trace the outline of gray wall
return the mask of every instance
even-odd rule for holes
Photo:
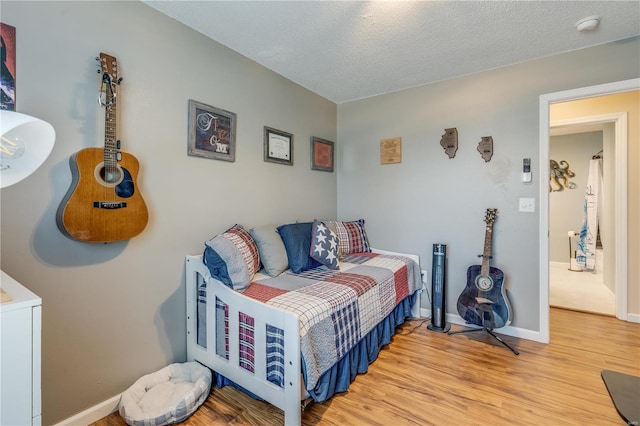
[[[494,264],[505,271],[518,328],[538,329],[538,214],[517,213],[517,198],[538,196],[537,184],[524,184],[519,181],[522,157],[532,157],[534,180],[538,171],[538,98],[540,94],[640,76],[638,39],[588,49],[344,105],[338,107],[137,2],[2,2],[2,22],[17,27],[17,110],[48,120],[57,130],[57,142],[51,157],[33,176],[1,192],[2,269],[43,297],[43,397],[45,425],[55,423],[125,390],[137,377],[185,357],[183,255],[202,251],[202,241],[236,223],[250,225],[322,217],[365,218],[373,246],[419,253],[430,270],[432,243],[440,242],[449,244],[449,312],[455,312],[455,298],[464,286],[466,267],[477,262],[476,254],[482,251],[484,211],[495,206],[501,211],[495,227]],[[123,148],[141,160],[140,188],[152,214],[146,231],[129,242],[106,245],[83,244],[64,238],[55,225],[55,212],[71,181],[67,158],[83,147],[100,146],[96,98],[97,80],[93,58],[101,51],[117,56],[123,78],[120,127]],[[187,102],[189,98],[238,113],[236,163],[231,163],[186,156]],[[262,132],[264,124],[295,134],[294,167],[262,162]],[[309,136],[337,141],[338,173],[310,171]],[[379,139],[396,136],[403,137],[403,163],[383,166],[379,165]],[[458,127],[461,145],[455,158],[450,161],[438,143],[445,127]],[[495,139],[495,156],[486,164],[475,150],[480,137],[490,135]],[[629,182],[629,191],[638,191],[638,184]],[[629,276],[630,286],[638,276]],[[636,209],[628,217],[639,217]]]
[[[344,104],[338,105],[338,215],[342,218],[363,216],[367,221],[368,233],[373,246],[415,252],[421,256],[424,267],[430,270],[432,243],[448,244],[447,312],[457,314],[456,299],[466,285],[466,269],[479,261],[476,255],[482,252],[484,236],[483,218],[486,208],[498,208],[499,215],[494,227],[493,264],[504,271],[514,314],[513,327],[539,332],[539,268],[538,213],[522,213],[518,211],[518,198],[534,197],[538,206],[539,146],[539,97],[543,94],[640,77],[640,46],[637,38],[545,58],[460,78]],[[402,136],[402,164],[380,165],[379,142],[382,138]],[[458,128],[459,148],[454,159],[449,159],[439,143],[445,128]],[[486,164],[476,150],[480,137],[491,135],[494,140],[494,157]],[[522,158],[532,158],[533,183],[521,183]],[[638,192],[638,181],[629,179],[629,192]],[[638,168],[638,157],[634,154],[630,159],[629,169]],[[630,206],[629,220],[638,217],[639,212]],[[637,285],[637,276],[629,275],[629,285]]]
[[[32,177],[1,191],[2,269],[43,298],[43,342],[42,387],[45,425],[55,423],[124,391],[139,377],[175,361],[185,361],[184,255],[202,252],[204,240],[236,223],[248,226],[336,216],[336,174],[310,170],[310,136],[336,141],[336,105],[191,30],[139,2],[2,2],[2,22],[17,27],[17,110],[50,121],[58,132],[55,148],[45,164]],[[68,158],[83,147],[103,146],[97,122],[102,111],[96,104],[98,77],[94,59],[101,51],[117,57],[122,78],[119,128],[124,150],[136,156],[141,164],[139,188],[150,210],[150,221],[142,234],[127,242],[94,245],[73,241],[63,236],[55,225],[55,213],[71,182]],[[234,163],[187,156],[187,115],[189,98],[237,113],[237,151]],[[265,124],[294,134],[294,167],[263,162],[263,128]]]
[[[583,222],[583,208],[590,161],[592,156],[603,149],[603,132],[593,132],[556,136],[550,137],[550,158],[558,162],[563,160],[569,162],[570,170],[576,175],[568,180],[576,185],[573,189],[565,188],[561,191],[555,191],[558,185],[552,184],[554,191],[549,194],[550,223],[549,232],[549,253],[550,261],[569,263],[569,243],[567,233],[570,229],[579,233]],[[572,238],[572,250],[576,250],[577,238]]]

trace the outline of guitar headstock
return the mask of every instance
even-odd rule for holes
[[[102,73],[106,73],[110,78],[114,82],[118,82],[118,78],[117,61],[115,57],[106,54],[101,52],[99,56],[96,59],[100,66]]]
[[[498,210],[495,208],[488,208],[486,212],[484,220],[487,224],[488,225],[492,225],[496,221],[497,217]]]

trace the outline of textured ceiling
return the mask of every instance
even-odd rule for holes
[[[483,71],[546,56],[631,37],[640,34],[640,1],[329,1],[150,1],[143,1],[154,8],[285,77],[338,104]],[[574,25],[580,19],[592,15],[602,16],[599,28],[590,32],[578,32]]]

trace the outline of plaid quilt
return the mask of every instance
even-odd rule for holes
[[[307,390],[313,390],[321,376],[345,355],[380,322],[390,314],[397,304],[422,286],[419,266],[410,259],[402,256],[384,255],[372,253],[359,253],[346,256],[340,263],[340,270],[315,269],[296,274],[286,272],[275,278],[256,279],[242,294],[281,309],[296,313],[300,319],[300,342]],[[284,358],[283,334],[281,329],[269,326],[267,333],[268,380],[283,387]],[[253,317],[242,314],[240,321],[240,358],[244,368],[253,372],[254,351]],[[217,300],[217,327],[226,323],[227,308],[223,301]],[[216,342],[217,353],[228,355],[228,336],[225,342]],[[225,337],[229,334],[225,324]]]

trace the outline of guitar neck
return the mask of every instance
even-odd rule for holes
[[[488,223],[486,227],[485,234],[485,238],[483,256],[481,268],[481,276],[489,276],[490,268],[490,264],[492,249],[491,250],[492,244],[492,223]]]
[[[119,148],[116,133],[117,109],[115,101],[110,105],[105,107],[105,132],[104,155],[104,160],[105,166],[116,166],[118,159],[118,154]]]
[[[100,63],[101,77],[101,87],[100,104],[105,107],[105,132],[104,155],[104,164],[106,168],[112,168],[117,166],[117,163],[121,156],[119,152],[120,148],[116,133],[117,111],[117,105],[116,92],[122,78],[118,78],[118,68],[116,58],[101,52],[99,56],[95,59]]]

